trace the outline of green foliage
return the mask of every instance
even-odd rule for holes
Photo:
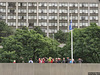
[[[89,27],[81,29],[74,29],[73,31],[73,35],[74,47],[73,51],[74,49],[74,59],[82,58],[83,59],[85,63],[100,63],[100,27],[98,26],[94,23],[92,23]],[[71,56],[70,54],[72,53],[70,53],[71,49],[71,43],[70,45],[71,41],[70,43],[71,39],[70,41],[71,38],[69,34],[69,37],[67,41],[66,45],[62,50],[62,55]],[[66,54],[65,51],[64,50],[66,50]]]
[[[13,33],[11,28],[9,27],[8,26],[5,22],[1,21],[0,22],[0,41],[1,43],[1,38],[4,37],[6,37],[12,34]]]
[[[60,30],[56,33],[55,34],[54,36],[57,41],[61,43],[65,43],[67,40],[68,35],[67,37],[68,33],[65,33]]]
[[[36,26],[35,28],[34,26],[34,30],[38,33],[44,36],[45,38],[46,36],[45,32],[42,31],[40,27]]]
[[[12,56],[10,59],[13,60],[15,59],[17,62],[21,62],[23,61],[28,62],[28,61],[30,57],[33,58],[34,62],[35,61],[40,57],[48,57],[50,56],[55,57],[57,55],[56,52],[57,47],[59,44],[58,42],[49,38],[45,37],[43,37],[43,35],[37,33],[36,31],[32,30],[29,31],[26,27],[25,29],[17,29],[15,34],[3,39],[2,46],[3,44],[3,50],[2,55],[0,52],[1,56],[3,56],[8,60],[4,60],[7,62],[11,62],[10,61],[8,57],[6,57],[7,55]],[[9,54],[5,54],[7,53],[9,53]],[[14,58],[11,58],[13,57],[14,55]],[[0,60],[3,62],[4,62],[4,61]],[[6,53],[5,52],[6,50]]]

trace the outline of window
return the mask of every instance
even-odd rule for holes
[[[77,7],[79,5],[76,3],[70,3],[69,6],[72,7]]]
[[[28,6],[37,6],[37,3],[28,3]]]
[[[91,2],[90,7],[98,7],[98,4],[96,3],[92,3]]]
[[[90,13],[98,13],[98,10],[90,10]]]
[[[1,12],[5,13],[6,11],[6,9],[2,9],[1,7],[0,12]]]
[[[8,26],[16,26],[16,23],[14,22],[8,22]]]
[[[88,13],[88,10],[84,10],[82,9],[81,8],[80,13]]]
[[[8,16],[8,19],[16,19],[16,16]]]
[[[61,9],[60,8],[59,13],[66,13],[69,12],[65,9]]]
[[[59,19],[62,20],[67,20],[67,16],[59,16]]]
[[[49,23],[49,26],[57,26],[57,23]]]
[[[69,13],[78,13],[78,10],[69,10]]]
[[[98,20],[98,16],[90,16],[90,20]]]
[[[29,19],[37,19],[37,16],[29,16]]]
[[[49,9],[49,13],[57,13],[57,9]]]
[[[0,2],[0,6],[6,6],[6,3],[2,2]]]
[[[80,16],[80,20],[88,20],[88,16]]]
[[[2,15],[0,15],[0,19],[2,19]]]
[[[88,7],[88,4],[86,3],[80,3],[80,7]]]
[[[20,22],[19,21],[18,26],[26,26],[26,23],[22,22]]]
[[[46,22],[43,22],[39,23],[39,26],[47,26],[47,23]]]
[[[22,6],[20,7],[24,6],[28,6],[27,5],[25,2],[21,3],[23,2],[19,3],[18,2],[18,6]]]
[[[39,3],[39,6],[47,6],[47,3],[41,2],[43,3]]]
[[[57,16],[49,16],[49,19],[52,20],[56,20],[57,18]]]
[[[14,14],[15,10],[13,9],[9,11],[11,12],[10,13]]]
[[[59,6],[64,7],[69,5],[66,3],[59,3]]]
[[[26,13],[26,9],[19,9],[18,12],[21,13]]]
[[[53,7],[57,6],[57,3],[49,3],[49,6],[53,6]]]
[[[39,16],[39,19],[47,19],[47,16]]]
[[[77,20],[79,18],[76,16],[72,16],[73,21],[74,20]]]
[[[59,26],[67,26],[67,23],[59,23]]]
[[[11,7],[15,7],[16,5],[16,3],[11,2],[7,4],[9,5],[7,6]]]
[[[80,23],[80,26],[88,26],[88,23]]]

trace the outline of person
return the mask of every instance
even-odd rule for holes
[[[42,63],[41,58],[39,58],[38,61],[38,63]]]
[[[32,57],[31,59],[30,57],[29,63],[33,63]]]
[[[48,60],[45,56],[45,63],[48,63]]]
[[[13,63],[16,63],[16,60],[14,60]]]
[[[70,63],[70,60],[68,56],[66,62],[66,63]]]
[[[49,63],[51,63],[51,57],[49,57],[48,62]]]
[[[58,59],[57,63],[61,63],[61,58],[58,58]]]
[[[53,57],[51,60],[51,63],[55,62],[54,61]]]
[[[73,60],[73,63],[76,63],[74,59],[72,59],[74,60],[70,59],[70,63],[72,63]]]
[[[43,57],[42,59],[42,63],[45,63],[45,59]]]
[[[57,63],[58,62],[58,58],[55,58],[54,62]]]
[[[66,62],[65,59],[64,57],[62,63],[65,63]]]
[[[78,63],[82,63],[83,61],[80,57],[78,60]]]

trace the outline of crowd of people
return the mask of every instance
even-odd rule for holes
[[[76,62],[73,58],[73,60],[69,59],[69,57],[65,58],[67,59],[63,58],[64,59],[59,58],[55,58],[55,59],[50,57],[48,58],[44,57],[46,58],[39,58],[37,62],[38,63],[82,63],[83,61],[80,57]],[[29,63],[33,63],[32,57],[31,59],[30,57]]]

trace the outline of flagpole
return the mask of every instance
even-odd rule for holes
[[[73,64],[73,29],[71,29],[71,60],[72,60],[72,64]],[[71,14],[71,20],[72,20],[72,14]],[[71,23],[71,28],[72,28],[72,23]],[[72,22],[72,21],[71,22]]]

